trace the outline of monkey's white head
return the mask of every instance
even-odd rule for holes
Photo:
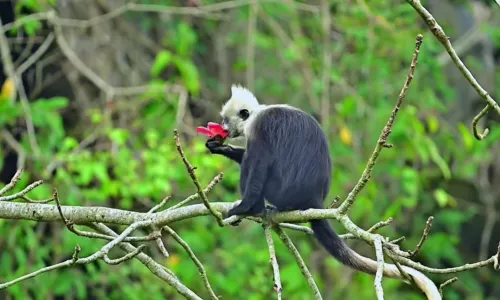
[[[222,118],[223,126],[228,132],[228,137],[231,138],[245,137],[245,129],[254,117],[256,113],[262,109],[265,105],[260,105],[254,94],[247,89],[239,85],[232,85],[231,90],[231,97],[223,106],[220,114]]]

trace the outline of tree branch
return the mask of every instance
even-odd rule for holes
[[[277,299],[280,300],[282,297],[282,288],[280,276],[279,266],[278,264],[273,241],[271,229],[272,229],[272,223],[269,223],[264,225],[264,229],[266,240],[268,246],[270,258],[270,263],[272,267],[273,271],[274,290],[276,291],[277,295]]]
[[[477,81],[456,53],[448,37],[442,28],[435,19],[423,6],[419,0],[406,0],[413,7],[426,23],[428,27],[433,34],[444,47],[457,67],[466,79],[477,92],[482,97],[489,107],[493,108],[500,117],[500,107],[498,104],[489,94]],[[474,119],[475,124],[487,113],[484,108]],[[477,131],[473,135],[480,140],[485,137],[485,133],[481,138],[481,135],[476,135]]]
[[[384,298],[382,283],[384,268],[384,255],[382,245],[382,240],[380,236],[379,236],[375,238],[374,243],[376,252],[377,264],[378,265],[374,282],[377,298],[379,300],[383,300]]]
[[[17,91],[19,95],[20,100],[24,110],[24,116],[27,128],[28,136],[30,143],[32,149],[36,156],[39,156],[40,150],[38,144],[36,140],[35,131],[32,119],[30,106],[29,104],[27,95],[23,84],[22,79],[15,71],[11,54],[7,39],[6,39],[4,27],[0,17],[0,49],[4,71],[7,76],[7,80],[9,79],[13,80]]]
[[[278,226],[274,227],[274,229],[278,234],[280,238],[285,245],[288,249],[294,256],[301,271],[308,283],[313,292],[314,299],[319,300],[323,299],[320,292],[314,280],[306,265],[297,249],[291,240],[285,232]]]
[[[397,114],[406,95],[409,87],[413,78],[413,76],[418,60],[419,51],[424,37],[420,34],[416,37],[416,44],[409,72],[402,89],[399,95],[397,103],[387,123],[383,129],[372,154],[360,178],[346,199],[339,208],[340,214],[346,214],[351,206],[353,205],[357,196],[368,182],[370,178],[373,169],[382,149],[391,147],[393,146],[387,143],[387,139],[391,132],[392,127]]]
[[[201,199],[205,205],[216,219],[220,227],[224,227],[223,220],[221,213],[217,211],[211,206],[209,201],[200,184],[195,174],[195,169],[189,162],[185,156],[181,146],[180,141],[177,130],[174,130],[174,137],[177,149],[184,163],[191,178],[197,189],[198,194]]]

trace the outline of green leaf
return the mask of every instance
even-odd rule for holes
[[[454,204],[455,202],[454,198],[450,195],[443,189],[439,188],[440,189],[436,189],[433,194],[437,202],[440,207],[444,207],[448,205],[449,204]]]
[[[194,94],[198,94],[200,86],[198,70],[192,62],[188,60],[180,59],[175,59],[176,65],[180,72],[184,83],[189,91]]]
[[[151,74],[152,76],[156,77],[158,76],[168,67],[172,60],[172,54],[168,51],[165,50],[158,53],[152,67]]]
[[[121,146],[122,146],[126,143],[130,136],[130,133],[127,131],[123,129],[119,128],[114,128],[116,129],[112,129],[108,134],[108,137],[114,142]]]
[[[178,54],[183,57],[188,57],[192,49],[194,44],[196,43],[197,37],[195,31],[186,23],[182,22],[177,25],[176,41],[175,45]]]
[[[441,171],[445,179],[450,179],[451,177],[451,171],[449,167],[443,157],[439,154],[439,150],[438,149],[432,140],[428,138],[423,139],[425,140],[428,150],[429,150],[432,161],[437,164]]]
[[[54,97],[52,98],[47,98],[49,99],[42,98],[35,102],[31,104],[31,106],[34,112],[38,112],[42,111],[47,112],[55,112],[58,110],[63,109],[67,107],[70,100],[64,97]]]
[[[40,21],[38,20],[36,20],[32,19],[34,20],[30,20],[24,24],[24,29],[28,36],[32,36],[36,35],[37,31],[41,29],[42,27],[42,25]]]
[[[457,126],[458,130],[460,133],[464,144],[467,150],[468,149],[472,149],[472,148],[474,145],[475,139],[473,136],[471,131],[472,129],[467,128],[463,123],[459,123]]]

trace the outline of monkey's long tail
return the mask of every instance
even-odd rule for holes
[[[333,230],[328,220],[314,220],[310,222],[315,236],[318,240],[329,253],[342,263],[359,271],[370,274],[376,274],[377,268],[377,262],[369,258],[360,255],[348,247],[344,242]],[[429,300],[443,300],[435,284],[426,276],[417,270],[402,266],[403,270],[409,274],[413,279],[415,283],[425,294]],[[391,278],[404,279],[404,278],[395,265],[391,264],[384,264],[384,276]]]

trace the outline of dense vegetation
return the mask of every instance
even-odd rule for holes
[[[329,10],[329,38],[324,38],[325,9],[310,11],[291,2],[244,5],[197,16],[154,12],[129,12],[87,28],[70,28],[64,31],[68,44],[90,68],[114,87],[146,85],[135,94],[110,93],[84,77],[55,42],[43,57],[57,56],[38,74],[35,63],[23,77],[29,100],[29,109],[36,132],[36,148],[26,129],[24,103],[9,99],[8,80],[3,74],[4,90],[0,104],[0,123],[3,129],[0,151],[1,179],[6,183],[16,170],[17,159],[23,154],[26,172],[17,190],[40,178],[47,183],[28,195],[35,200],[49,197],[56,186],[64,205],[104,206],[145,212],[169,194],[173,204],[196,192],[174,147],[173,132],[175,127],[183,134],[184,148],[204,186],[219,172],[225,172],[223,181],[210,195],[210,201],[233,201],[238,199],[238,166],[224,158],[208,155],[203,138],[193,134],[195,126],[218,120],[217,110],[229,96],[231,83],[243,83],[264,103],[289,103],[317,115],[328,135],[335,164],[329,203],[338,195],[344,199],[359,177],[398,96],[408,70],[416,34],[421,33],[425,36],[415,77],[390,138],[393,148],[384,150],[371,179],[349,215],[363,229],[392,216],[395,223],[381,230],[394,238],[405,235],[404,247],[414,248],[430,215],[435,217],[430,237],[416,259],[434,267],[447,267],[478,260],[481,252],[490,255],[496,251],[500,227],[492,226],[489,243],[482,245],[486,215],[500,199],[494,182],[499,173],[500,125],[491,122],[489,137],[479,142],[472,136],[471,119],[484,105],[477,95],[466,89],[452,63],[442,57],[447,54],[409,4],[396,0],[351,1],[327,0]],[[183,221],[173,227],[204,263],[215,291],[226,299],[267,299],[273,296],[269,255],[261,226],[245,221],[238,227],[220,228],[211,217]],[[43,299],[66,295],[70,298],[135,299],[178,299],[174,291],[134,260],[114,267],[101,262],[47,273],[0,292],[0,298]],[[88,254],[100,248],[102,242],[81,238],[66,230],[63,224],[0,220],[0,283],[69,257],[76,243]],[[478,32],[493,41],[491,57],[485,58],[482,44],[460,55],[492,96],[499,100],[498,59],[499,7],[481,2],[448,1],[459,8],[434,6],[453,42],[459,39],[468,25],[453,17],[459,9],[472,16],[473,5],[483,5],[491,16],[481,21]],[[290,232],[326,299],[374,299],[373,277],[349,271],[327,255],[315,240],[300,232]],[[15,18],[55,7],[59,17],[88,19],[117,9],[105,1],[90,0],[83,6],[75,1],[16,0]],[[492,299],[500,297],[499,280],[489,268],[459,274],[460,281],[445,290],[445,299]],[[151,246],[148,253],[176,273],[185,284],[203,297],[206,293],[193,263],[177,243],[165,236],[164,240],[171,255],[167,260]],[[310,299],[310,290],[294,260],[281,243],[276,243],[285,299]],[[48,21],[33,19],[8,33],[26,40],[47,37],[57,26]],[[420,299],[418,292],[395,280],[384,280],[386,299]],[[373,258],[373,250],[362,242],[348,241],[359,252]],[[160,6],[178,6],[197,1],[139,1]],[[21,61],[23,48],[11,42],[13,59]],[[52,74],[57,79],[40,87],[34,82],[48,80]],[[431,275],[437,284],[451,277]],[[321,1],[306,2],[321,8]],[[2,9],[2,23],[8,22]],[[204,0],[203,6],[217,2]],[[333,222],[339,233],[343,229]]]

